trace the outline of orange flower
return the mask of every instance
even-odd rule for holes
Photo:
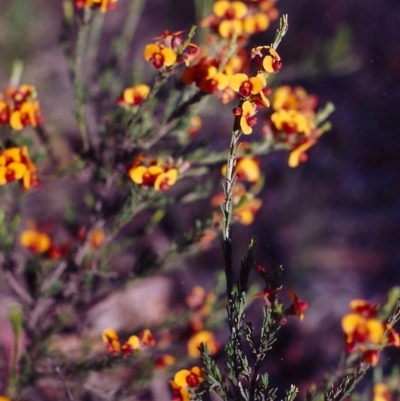
[[[173,50],[169,48],[161,47],[157,44],[154,43],[146,45],[144,52],[144,57],[146,61],[151,61],[154,67],[159,69],[172,66],[176,62],[177,58],[176,54]]]
[[[131,335],[128,340],[121,344],[119,340],[119,337],[115,330],[110,328],[108,328],[103,331],[102,336],[103,341],[107,344],[107,351],[113,354],[121,352],[124,355],[129,355],[133,352],[138,350],[144,347],[148,347],[153,346],[155,342],[151,334],[150,330],[146,329],[139,336]]]
[[[45,233],[33,229],[29,229],[22,232],[20,236],[20,243],[23,247],[28,249],[33,253],[41,254],[49,251],[52,245],[52,242],[49,236]]]
[[[90,232],[88,237],[88,241],[91,247],[97,249],[101,248],[105,242],[106,238],[105,234],[103,230],[99,228],[95,228]]]
[[[316,144],[316,140],[314,139],[310,139],[296,147],[290,151],[290,153],[288,161],[288,165],[293,168],[298,166],[301,162],[306,162],[308,158],[308,156],[305,152],[314,145]]]
[[[251,102],[246,100],[242,105],[241,110],[240,123],[240,127],[242,131],[245,135],[247,135],[251,134],[252,130],[252,126],[257,122],[257,119],[253,116],[257,113]]]
[[[262,205],[262,200],[258,198],[253,198],[251,194],[246,194],[248,196],[244,197],[245,201],[241,202],[239,206],[234,208],[233,214],[234,218],[238,220],[241,224],[245,225],[249,225],[254,222],[255,216]]]
[[[4,124],[8,123],[10,116],[10,110],[8,105],[4,100],[3,102],[2,98],[0,93],[0,126],[4,125]]]
[[[150,86],[143,84],[141,84],[136,86],[127,88],[124,90],[122,95],[117,101],[120,106],[127,107],[131,107],[138,106],[147,98],[150,91]]]
[[[166,164],[162,164],[156,160],[150,161],[150,166],[143,165],[139,165],[135,164],[129,169],[128,174],[132,181],[139,185],[148,186],[153,187],[156,191],[160,190],[164,191],[168,190],[171,186],[175,184],[178,178],[179,173],[176,168],[171,168]]]
[[[246,33],[250,35],[261,32],[267,30],[270,24],[270,21],[267,15],[263,13],[256,13],[258,14],[251,15],[245,18],[243,22],[243,28]]]
[[[200,357],[200,353],[199,348],[200,344],[206,344],[211,355],[214,355],[219,350],[220,346],[215,337],[213,333],[207,330],[203,330],[198,332],[191,336],[188,342],[188,355],[192,358],[196,358]]]
[[[0,126],[8,122],[13,130],[21,130],[27,126],[37,127],[43,121],[40,111],[39,103],[37,100],[36,92],[34,87],[29,85],[22,85],[17,88],[11,87],[7,87],[6,90],[7,99],[5,101],[0,94]]]
[[[305,113],[314,112],[318,102],[317,96],[313,95],[309,95],[302,87],[298,86],[293,88],[293,87],[286,85],[280,87],[275,90],[273,99],[272,106],[274,110],[285,109],[287,110],[292,109]]]
[[[230,79],[230,86],[234,91],[239,93],[242,97],[247,98],[252,95],[259,94],[266,85],[266,80],[262,74],[257,74],[257,76],[249,78],[246,74],[238,73],[233,75]]]
[[[208,17],[201,22],[201,26],[205,27],[209,27],[216,32],[223,38],[230,38],[234,34],[240,37],[243,33],[243,20],[248,11],[246,4],[241,1],[235,1],[219,0],[214,3],[213,8],[214,15]]]
[[[89,8],[89,7],[94,8],[100,9],[101,12],[104,13],[107,11],[114,9],[118,0],[74,0],[74,3],[76,7],[81,9],[86,7]]]
[[[351,353],[361,351],[364,361],[374,366],[377,364],[379,357],[379,351],[384,345],[400,346],[400,339],[399,335],[391,326],[386,324],[377,318],[377,309],[376,305],[371,305],[363,300],[355,300],[350,305],[352,312],[344,316],[341,323],[343,331],[345,335],[346,345],[346,350]]]
[[[391,401],[393,398],[392,394],[391,394],[387,385],[383,383],[376,383],[373,387],[373,401]]]
[[[111,353],[116,353],[120,351],[121,349],[121,344],[120,344],[118,335],[115,331],[115,330],[108,328],[103,331],[102,335],[102,339],[107,345],[107,350]]]
[[[275,49],[269,46],[259,46],[251,49],[250,53],[250,57],[253,62],[258,70],[262,71],[262,70],[270,74],[278,72],[281,69],[282,65],[281,59],[279,55]]]
[[[275,126],[277,130],[284,131],[289,134],[297,133],[301,133],[307,136],[311,135],[311,132],[314,127],[313,122],[309,119],[303,114],[293,109],[288,110],[280,109],[271,115],[271,120]]]
[[[173,356],[168,354],[164,354],[162,355],[156,359],[155,364],[155,366],[159,369],[163,369],[169,366],[171,366],[176,363],[176,358]]]
[[[23,146],[22,148],[15,147],[6,149],[0,152],[0,185],[4,185],[7,183],[19,180],[26,190],[39,184],[36,175],[36,168],[29,157],[27,147]]]
[[[247,157],[242,157],[237,159],[236,168],[236,175],[239,180],[243,180],[247,181],[251,183],[255,183],[259,181],[261,174],[260,166],[258,158],[253,157],[249,157],[245,156]],[[226,167],[225,165],[221,173],[225,176]]]
[[[204,374],[201,368],[196,366],[189,370],[185,369],[179,371],[174,375],[173,383],[178,387],[186,389],[189,388],[195,388],[199,386],[204,379],[203,378]]]
[[[178,170],[174,168],[172,168],[167,171],[162,173],[158,175],[154,183],[154,188],[157,192],[159,190],[166,191],[173,185],[176,183],[178,176]]]

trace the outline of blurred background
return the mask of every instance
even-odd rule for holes
[[[330,119],[333,126],[309,152],[309,160],[295,169],[287,167],[287,153],[279,152],[263,157],[262,164],[266,185],[262,193],[263,205],[254,224],[248,227],[235,225],[234,232],[238,245],[235,249],[237,261],[243,256],[250,238],[255,235],[257,239],[256,259],[269,270],[283,264],[285,285],[292,287],[310,306],[302,323],[292,322],[282,330],[278,346],[269,363],[275,380],[305,386],[322,377],[322,369],[335,367],[344,345],[339,320],[348,310],[348,302],[355,298],[364,298],[372,302],[383,303],[388,289],[400,282],[400,186],[399,175],[400,131],[400,4],[398,0],[281,0],[276,4],[280,12],[289,14],[289,31],[278,49],[284,66],[275,79],[275,84],[302,85],[308,92],[318,96],[320,107],[332,100],[337,109]],[[63,54],[59,44],[62,33],[63,1],[33,0],[2,0],[0,19],[0,86],[2,91],[7,86],[13,63],[16,59],[23,61],[24,67],[22,82],[36,85],[44,118],[50,132],[60,138],[60,157],[68,158],[68,145],[77,137],[72,92]],[[144,46],[165,29],[175,31],[189,28],[196,20],[195,3],[185,0],[147,0],[132,46],[127,55],[127,65],[141,58]],[[200,134],[216,140],[209,145],[221,150],[228,146],[232,105],[224,106],[215,101],[202,110],[203,128]],[[178,283],[183,294],[198,282],[208,284],[214,272],[224,264],[218,240],[214,247],[188,265]],[[184,209],[171,209],[161,225],[158,241],[167,241],[187,230],[194,218],[205,217],[204,202]],[[119,0],[117,9],[107,14],[104,27],[104,58],[107,54],[108,35],[117,35],[129,0]],[[271,43],[277,25],[276,21],[266,34],[254,37],[254,44],[261,45]],[[390,348],[388,357],[398,357],[398,352]],[[56,187],[55,193],[66,190]]]

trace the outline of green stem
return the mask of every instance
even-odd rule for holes
[[[83,24],[79,25],[78,35],[73,68],[73,85],[76,101],[76,117],[83,144],[83,147],[85,151],[89,150],[90,145],[86,123],[85,118],[85,109],[83,77],[83,73],[82,68],[86,46],[90,30],[92,18],[92,11],[89,9],[85,9]]]

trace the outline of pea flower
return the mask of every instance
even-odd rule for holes
[[[144,52],[144,57],[146,61],[150,61],[156,69],[161,69],[172,66],[176,62],[177,58],[177,54],[170,48],[162,47],[159,44],[153,43],[146,45]]]
[[[269,74],[278,72],[282,68],[282,64],[280,56],[274,48],[270,46],[258,46],[251,49],[250,53],[250,57],[256,67],[260,71],[264,71]]]
[[[256,111],[254,107],[250,101],[246,100],[242,104],[241,108],[234,108],[234,115],[239,118],[239,124],[242,131],[245,135],[249,135],[252,131],[252,127],[257,121],[256,117],[254,117]]]
[[[34,221],[29,221],[26,229],[21,232],[19,239],[20,245],[29,250],[31,253],[41,255],[53,259],[57,259],[61,257],[65,257],[69,252],[69,244],[56,244],[52,238],[49,232],[49,227],[46,228],[44,225],[42,227],[38,227],[38,224]]]
[[[137,184],[147,187],[153,187],[157,191],[167,191],[170,187],[176,183],[179,173],[177,168],[173,168],[168,164],[155,159],[156,160],[147,160],[141,157],[140,157],[134,162],[133,166],[129,169],[128,174],[132,181]]]
[[[52,246],[52,242],[50,238],[46,233],[42,232],[33,229],[29,229],[22,232],[20,236],[20,242],[23,247],[28,249],[33,253],[41,254],[45,253],[50,250],[51,246]]]
[[[40,108],[35,88],[30,85],[21,85],[17,88],[13,87],[6,87],[6,96],[4,97],[0,93],[0,126],[8,123],[12,129],[19,131],[28,126],[37,127],[43,120],[41,115]]]
[[[361,352],[364,361],[374,366],[378,363],[380,349],[387,345],[400,346],[400,336],[392,327],[386,324],[377,317],[377,306],[371,305],[366,301],[362,300],[355,300],[350,303],[351,312],[344,316],[341,323],[343,331],[345,335],[346,349],[349,353]]]
[[[225,104],[231,101],[234,97],[234,93],[229,84],[229,76],[226,71],[219,71],[219,59],[207,57],[202,57],[195,65],[185,68],[182,74],[181,79],[185,84],[189,85],[194,83],[199,87],[202,92],[212,94],[219,99]]]
[[[243,29],[246,33],[250,35],[262,32],[268,29],[268,28],[270,24],[270,20],[266,14],[264,13],[255,13],[257,14],[250,15],[246,17],[243,21]]]
[[[257,76],[249,78],[246,74],[242,73],[238,73],[233,75],[230,79],[230,85],[233,90],[241,95],[242,97],[247,98],[253,95],[260,93],[266,85],[266,80],[262,74],[257,74]]]
[[[189,391],[196,388],[200,386],[204,379],[204,373],[200,367],[195,366],[189,370],[185,369],[181,370],[176,373],[173,380],[170,380],[170,384],[174,393],[173,401],[189,401]]]
[[[143,84],[135,86],[126,88],[123,92],[120,98],[118,98],[117,102],[120,106],[128,108],[131,107],[136,107],[140,105],[148,96],[150,91],[150,86]]]
[[[131,335],[125,342],[121,343],[118,335],[116,331],[112,328],[108,328],[103,331],[102,336],[102,340],[106,343],[108,352],[112,354],[120,353],[123,355],[129,355],[138,350],[147,347],[153,346],[155,342],[149,329],[145,329],[139,336]]]
[[[284,109],[288,110],[293,109],[303,113],[311,113],[313,114],[318,102],[318,98],[314,95],[309,95],[304,88],[300,87],[301,86],[292,87],[288,85],[284,85],[279,87],[275,90],[272,102],[272,108],[275,110]]]
[[[200,357],[200,353],[199,348],[200,344],[206,344],[211,355],[213,355],[217,353],[220,347],[220,346],[214,335],[211,331],[207,330],[201,330],[191,336],[189,340],[187,345],[188,355],[192,358],[196,358]]]
[[[80,9],[85,8],[94,8],[98,9],[103,13],[104,13],[115,8],[118,0],[74,0],[74,3],[76,7]]]
[[[388,387],[385,383],[375,383],[373,387],[373,401],[390,401],[394,398],[393,397]]]
[[[219,0],[214,3],[213,8],[214,14],[204,19],[200,25],[203,27],[208,27],[220,35],[223,39],[230,38],[234,34],[239,37],[243,34],[243,20],[248,11],[246,4],[241,1],[235,1]]]
[[[26,145],[21,148],[15,147],[7,148],[0,152],[0,186],[15,181],[20,181],[22,185],[25,189],[29,189],[38,185],[38,182],[36,174],[36,167],[30,159]]]

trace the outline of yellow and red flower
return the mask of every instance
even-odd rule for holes
[[[199,348],[200,344],[206,344],[211,355],[213,355],[217,353],[220,347],[220,346],[214,335],[211,331],[207,330],[202,330],[192,335],[188,341],[187,347],[188,351],[188,355],[192,358],[196,358],[200,357],[200,353]]]
[[[31,252],[37,254],[43,254],[49,251],[52,245],[52,241],[49,236],[49,235],[43,232],[38,231],[34,229],[27,229],[22,232],[20,236],[20,244]]]
[[[243,102],[242,106],[234,109],[234,114],[239,120],[239,124],[242,131],[245,135],[251,134],[252,130],[252,126],[257,122],[257,118],[254,117],[256,113],[256,109],[250,101],[247,100]]]
[[[117,101],[120,106],[125,107],[136,107],[140,105],[148,96],[150,91],[150,86],[143,84],[135,86],[126,88],[123,92],[121,97]]]
[[[181,370],[176,373],[173,380],[170,380],[170,384],[174,393],[173,401],[189,401],[189,390],[198,388],[204,380],[204,372],[199,366],[195,366],[189,370],[185,369]]]
[[[269,74],[275,73],[279,71],[282,67],[282,62],[280,56],[274,48],[270,46],[258,46],[251,49],[250,53],[250,57],[256,67],[260,71],[264,71]]]
[[[174,50],[166,47],[162,47],[160,44],[154,43],[146,45],[144,52],[144,57],[146,61],[150,61],[156,69],[162,69],[167,67],[171,67],[175,63],[177,59],[177,55]]]
[[[128,174],[132,181],[139,185],[147,187],[153,187],[156,191],[160,190],[165,191],[175,184],[178,178],[179,173],[177,168],[173,168],[168,164],[155,159],[146,159],[141,156],[140,155],[130,168]]]
[[[121,343],[118,334],[114,329],[108,328],[103,331],[102,335],[102,339],[107,345],[107,349],[109,353],[113,354],[120,353],[123,355],[129,355],[138,350],[147,347],[155,346],[155,342],[150,331],[151,330],[146,329],[141,333],[137,336],[132,334],[125,342]]]
[[[74,3],[76,7],[80,9],[85,8],[89,8],[98,9],[103,13],[104,13],[115,8],[118,0],[74,0]]]
[[[307,113],[311,112],[313,113],[318,103],[318,99],[315,95],[311,95],[306,92],[304,88],[300,87],[301,86],[292,87],[288,85],[284,85],[276,89],[273,96],[272,104],[272,108],[275,110],[284,109],[288,110],[293,109],[299,111],[303,113]]]
[[[38,182],[36,174],[36,167],[30,159],[28,154],[28,150],[26,146],[21,147],[23,148],[14,147],[5,149],[0,152],[0,186],[15,181],[20,181],[22,185],[25,189],[29,189],[38,185]]]
[[[257,74],[257,76],[251,77],[249,78],[246,74],[242,73],[238,73],[233,75],[230,79],[230,85],[233,90],[238,93],[244,98],[248,98],[252,95],[256,95],[257,94],[262,93],[262,89],[266,86],[266,80],[262,74]]]
[[[29,85],[22,85],[17,88],[11,87],[6,87],[6,97],[3,97],[0,93],[0,126],[9,123],[12,129],[19,131],[28,126],[37,127],[41,123],[43,119],[40,112],[40,108],[35,88]]]
[[[373,387],[373,401],[390,401],[394,398],[390,391],[386,383],[376,383]]]
[[[357,352],[361,352],[364,360],[374,366],[377,364],[379,357],[379,351],[386,345],[400,346],[400,339],[399,335],[392,327],[380,320],[377,316],[377,309],[376,305],[371,305],[367,302],[363,300],[353,300],[350,304],[351,313],[345,315],[342,319],[342,329],[345,335],[346,347],[347,352],[352,353]]]
[[[46,228],[44,224],[42,227],[38,227],[38,224],[34,221],[29,221],[27,224],[27,228],[21,232],[19,239],[20,244],[31,252],[35,254],[42,255],[52,259],[57,259],[61,257],[65,257],[69,252],[69,244],[65,243],[61,245],[56,244],[53,240],[50,231],[52,230],[50,226]]]
[[[235,1],[219,0],[214,3],[213,8],[214,15],[209,16],[202,21],[200,25],[204,27],[209,27],[223,38],[229,38],[233,35],[240,37],[243,33],[243,20],[247,14],[248,10],[246,4],[241,1]]]

